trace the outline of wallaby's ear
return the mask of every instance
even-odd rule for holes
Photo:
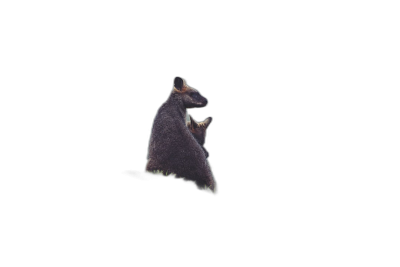
[[[174,86],[177,90],[181,91],[183,87],[183,79],[179,77],[176,77],[174,80]]]
[[[191,129],[196,129],[198,126],[197,122],[190,116],[192,115],[189,115],[190,121],[190,125]]]
[[[204,124],[206,128],[207,128],[212,121],[212,117],[208,117],[207,119],[203,121]]]

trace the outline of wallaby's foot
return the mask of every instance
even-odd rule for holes
[[[207,185],[205,184],[201,187],[198,186],[199,189],[205,192],[210,193],[216,194],[217,193],[217,189],[216,185],[212,184]]]

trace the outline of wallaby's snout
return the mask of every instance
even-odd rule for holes
[[[201,103],[200,106],[196,107],[199,108],[204,108],[208,106],[208,99],[206,97],[202,96],[204,98],[200,101],[199,102]]]
[[[204,107],[208,104],[208,100],[200,94],[197,90],[193,89],[191,90],[195,91],[190,94],[192,99],[192,103],[194,107]]]

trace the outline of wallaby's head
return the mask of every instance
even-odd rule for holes
[[[208,102],[207,99],[200,95],[200,94],[196,89],[189,87],[183,79],[179,77],[176,77],[174,81],[174,89],[173,93],[178,94],[182,100],[185,107],[185,108],[189,108],[202,107],[206,106]]]
[[[213,117],[209,116],[205,121],[199,122],[195,121],[192,116],[193,115],[189,115],[189,117],[190,121],[187,121],[186,124],[193,136],[197,141],[203,149],[207,159],[210,157],[210,153],[204,146],[206,143],[207,130],[213,120]]]

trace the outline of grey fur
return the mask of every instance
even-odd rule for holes
[[[193,136],[186,124],[186,108],[203,107],[207,105],[207,99],[201,96],[196,89],[188,87],[182,79],[177,77],[174,82],[174,88],[166,102],[160,107],[154,120],[150,139],[148,152],[146,170],[152,172],[157,171],[161,171],[166,175],[170,173],[176,174],[176,177],[182,177],[189,180],[195,181],[199,188],[209,188],[215,192],[216,184],[204,151],[201,146]]]
[[[204,147],[206,132],[206,131],[208,127],[212,121],[212,118],[210,117],[201,122],[196,122],[189,114],[189,121],[187,121],[187,126],[192,134],[193,136],[200,145],[205,153],[207,159],[209,157],[209,153],[208,152]]]

